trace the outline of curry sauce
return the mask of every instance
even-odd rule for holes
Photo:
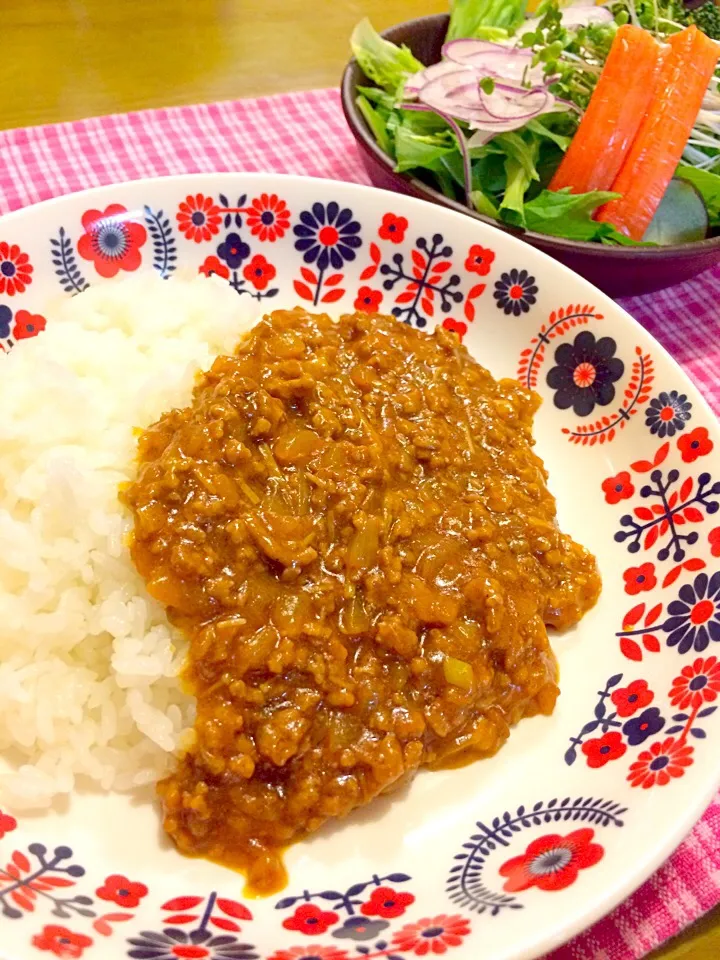
[[[243,869],[257,892],[271,892],[283,884],[282,848],[412,777],[420,766],[454,765],[495,753],[521,717],[552,712],[558,692],[556,665],[545,625],[562,628],[577,622],[598,597],[600,581],[592,555],[559,531],[542,461],[533,453],[532,418],[540,400],[513,380],[496,381],[446,329],[423,334],[390,318],[359,314],[336,321],[298,309],[270,314],[240,343],[234,356],[221,356],[198,382],[190,407],[169,412],[140,436],[138,478],[124,495],[135,516],[133,558],[149,589],[190,640],[185,679],[198,701],[194,739],[160,789],[165,828],[181,851],[231,863]]]

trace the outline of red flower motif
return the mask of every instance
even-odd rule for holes
[[[640,753],[637,760],[630,766],[627,779],[633,787],[640,787],[647,789],[656,784],[660,786],[666,785],[671,779],[682,777],[685,771],[693,762],[692,756],[694,748],[686,744],[681,740],[676,741],[672,736],[662,741],[658,741],[652,744],[649,750]]]
[[[290,213],[284,201],[280,200],[276,194],[263,193],[260,197],[254,199],[247,211],[247,225],[253,235],[258,237],[260,241],[266,241],[273,242],[277,239],[282,238],[290,225]]]
[[[445,318],[443,321],[443,327],[456,333],[461,342],[467,330],[467,324],[462,321],[458,321],[453,318]]]
[[[176,217],[179,229],[188,240],[192,240],[197,243],[210,240],[219,230],[222,218],[219,207],[213,202],[212,198],[199,193],[194,196],[188,195],[185,201],[180,203]]]
[[[377,312],[383,299],[383,295],[382,291],[374,290],[368,286],[361,286],[358,291],[357,297],[354,303],[355,310],[371,313]]]
[[[423,956],[429,953],[440,954],[445,953],[449,947],[459,946],[470,932],[470,924],[468,920],[460,915],[446,915],[442,914],[434,917],[426,917],[403,927],[393,935],[393,947],[400,952],[411,951],[416,955]]]
[[[649,689],[646,680],[635,680],[626,687],[615,690],[611,696],[611,700],[615,707],[619,717],[626,718],[631,716],[651,703],[654,698],[654,693]]]
[[[337,949],[333,947],[319,946],[314,946],[310,947],[295,947],[287,949],[282,949],[272,954],[267,960],[347,960],[348,955],[346,951]]]
[[[607,733],[601,737],[588,740],[582,746],[582,752],[587,756],[587,763],[590,768],[600,768],[610,761],[620,758],[626,752],[627,748],[620,733],[615,731]]]
[[[77,958],[81,957],[85,949],[91,946],[93,942],[91,938],[84,935],[71,932],[68,928],[51,924],[44,927],[42,933],[34,936],[31,944],[40,950],[48,951],[61,958]]]
[[[219,260],[217,256],[212,255],[207,257],[203,263],[199,268],[198,272],[208,277],[215,275],[227,280],[230,275],[230,271],[226,264]]]
[[[337,922],[339,918],[335,912],[329,911],[323,911],[314,904],[304,904],[296,908],[293,916],[283,921],[282,925],[285,929],[298,931],[308,935],[319,935],[325,933],[327,929]]]
[[[711,546],[711,554],[716,557],[720,555],[720,527],[716,527],[708,533],[708,540]]]
[[[464,264],[466,271],[482,276],[486,276],[489,273],[495,258],[495,254],[492,250],[485,248],[477,244],[471,246]]]
[[[623,574],[625,582],[625,592],[630,595],[635,595],[641,592],[652,590],[657,585],[657,579],[655,575],[655,565],[651,562],[646,562],[637,567],[628,568]]]
[[[27,286],[31,284],[33,269],[27,254],[23,253],[17,244],[10,245],[5,242],[0,242],[0,294],[11,296],[23,293]]]
[[[94,209],[86,211],[81,218],[84,231],[77,244],[78,253],[85,259],[93,262],[97,273],[104,278],[113,278],[121,269],[130,272],[137,270],[141,263],[140,247],[146,243],[147,233],[144,226],[129,219],[127,209],[119,204],[111,204],[103,212]]]
[[[46,319],[40,315],[31,314],[28,310],[18,310],[15,315],[12,336],[17,340],[30,338],[35,336],[46,328]]]
[[[585,828],[573,832],[564,837],[559,835],[549,835],[541,837],[530,843],[524,855],[513,858],[502,865],[499,872],[503,876],[508,878],[503,887],[506,892],[519,892],[535,886],[544,891],[555,891],[567,888],[575,882],[580,871],[596,865],[604,856],[604,847],[593,842],[594,830]]]
[[[397,216],[391,213],[387,213],[383,217],[381,225],[378,232],[380,238],[398,244],[403,242],[408,225],[408,220],[402,216]]]
[[[147,895],[149,889],[143,883],[133,882],[123,875],[110,875],[105,880],[104,884],[96,890],[96,894],[100,899],[113,902],[124,908],[132,908],[137,907],[141,899]]]
[[[601,485],[607,504],[616,504],[621,500],[630,498],[634,494],[635,490],[634,486],[631,481],[630,474],[626,471],[622,471],[615,476],[606,479]]]
[[[669,696],[671,704],[683,710],[700,708],[704,702],[711,702],[715,701],[720,690],[720,664],[715,656],[706,659],[698,658],[690,665],[685,666],[682,670],[680,675],[673,680]]]
[[[360,909],[362,914],[366,916],[378,916],[386,919],[390,919],[398,917],[405,913],[407,907],[415,901],[415,897],[411,893],[398,892],[391,888],[381,886],[374,890],[367,902],[363,903]]]
[[[259,291],[265,290],[268,285],[275,277],[277,272],[275,267],[267,261],[263,255],[257,254],[252,259],[244,268],[243,273],[245,279],[253,285]]]
[[[9,833],[15,830],[17,826],[17,822],[14,817],[1,811],[0,812],[0,840]]]
[[[712,451],[714,444],[709,438],[707,428],[703,427],[697,427],[688,434],[682,435],[678,440],[677,445],[682,456],[682,460],[687,463],[692,463],[700,457],[708,454]]]

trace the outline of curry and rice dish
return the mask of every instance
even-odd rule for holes
[[[139,468],[121,496],[134,517],[131,557],[153,597],[188,644],[182,680],[198,702],[193,735],[159,786],[166,830],[181,851],[239,866],[259,893],[283,886],[282,848],[411,778],[421,766],[453,766],[495,753],[521,717],[552,712],[558,692],[556,663],[545,628],[574,625],[597,599],[601,584],[592,555],[559,531],[542,461],[532,452],[532,418],[540,400],[511,380],[497,381],[443,328],[428,336],[388,318],[359,314],[334,321],[299,309],[274,313],[256,325],[232,354],[219,355],[195,386],[191,405],[162,414],[139,438]]]

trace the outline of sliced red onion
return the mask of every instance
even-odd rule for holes
[[[444,44],[441,51],[442,57],[461,63],[469,56],[471,57],[477,54],[485,54],[489,52],[505,52],[508,48],[501,44],[495,42],[468,38],[463,38],[450,41]]]
[[[491,53],[466,59],[463,63],[465,67],[473,69],[480,75],[535,86],[546,85],[544,74],[544,67],[541,63],[532,67],[532,56],[515,56],[509,50],[502,53]]]
[[[458,72],[461,68],[457,63],[447,60],[442,60],[411,76],[406,82],[404,92],[404,97],[415,97],[424,86],[429,82],[442,76],[452,73]]]
[[[479,96],[479,78],[471,71],[461,69],[451,73],[438,76],[424,85],[418,93],[418,98],[428,106],[465,118],[456,112],[456,108],[471,109],[483,109]]]
[[[612,12],[608,9],[590,2],[583,2],[561,9],[561,25],[565,28],[570,30],[596,23],[610,23],[614,18]],[[517,31],[516,36],[521,36],[526,33],[536,31],[541,23],[541,18],[534,18],[526,21]]]
[[[545,112],[554,99],[548,91],[541,89],[527,91],[523,96],[508,96],[504,94],[502,85],[496,84],[494,91],[489,94],[480,88],[480,100],[492,119],[506,122],[519,120],[525,122]]]
[[[530,119],[535,119],[536,115],[534,114],[527,117],[508,120],[497,120],[492,118],[487,115],[484,118],[468,121],[468,126],[470,130],[488,135],[488,140],[499,134],[511,132],[522,128]]]
[[[500,132],[496,130],[480,129],[476,129],[466,142],[468,151],[484,146],[495,136]]]
[[[548,98],[543,107],[528,110],[521,115],[513,116],[496,115],[492,114],[484,107],[476,107],[458,106],[452,102],[442,101],[442,106],[434,102],[423,102],[426,107],[440,114],[453,116],[457,120],[461,120],[467,123],[470,129],[487,131],[492,135],[500,133],[513,131],[522,127],[530,120],[552,110],[554,105],[552,96],[548,94]]]
[[[467,70],[440,75],[434,80],[429,82],[418,91],[419,98],[424,100],[428,97],[435,100],[439,97],[447,98],[471,107],[482,105],[479,92],[482,79],[489,79],[493,81],[494,88],[499,88],[508,95],[523,96],[532,91],[547,91],[547,87],[543,85],[530,88],[501,78],[497,79]]]
[[[529,94],[547,93],[547,88],[543,85],[534,86],[530,88],[501,80],[494,82],[493,90],[497,90],[507,94],[525,97]]]
[[[481,78],[493,80],[493,89],[500,89],[506,94],[518,96],[524,95],[532,91],[548,89],[543,85],[530,88],[515,83],[492,77],[488,78]],[[478,87],[481,85],[478,82]]]
[[[608,8],[588,3],[580,3],[564,8],[561,12],[561,22],[564,27],[585,26],[594,23],[608,23],[613,21],[614,17],[612,13]]]
[[[465,135],[453,117],[441,111],[436,110],[424,104],[402,104],[402,109],[414,111],[434,113],[442,118],[452,130],[458,140],[458,144],[463,160],[463,167],[465,186],[465,193],[466,205],[472,209],[471,191],[472,189],[472,174],[470,158]]]
[[[500,124],[504,125],[508,121],[495,121],[482,106],[471,107],[455,104],[446,100],[428,101],[423,98],[418,102],[436,112],[453,116],[457,120],[461,120],[478,127],[494,127]],[[404,108],[408,104],[400,104]]]
[[[466,95],[453,96],[437,94],[427,96],[424,89],[419,96],[419,102],[423,104],[436,112],[453,116],[456,120],[462,120],[474,125],[491,128],[506,127],[509,121],[505,118],[499,120],[490,115],[479,99],[479,94],[474,101]],[[508,130],[521,125],[515,122]],[[473,94],[477,89],[473,87]]]
[[[583,112],[579,106],[570,100],[554,97],[555,104],[558,112],[571,111],[580,114]]]
[[[453,112],[452,108],[457,106],[469,109],[486,109],[482,96],[480,82],[485,78],[471,69],[460,69],[447,73],[441,73],[420,88],[417,95],[420,100],[438,109]],[[529,94],[546,94],[548,89],[544,86],[529,88],[502,79],[494,82],[494,88],[511,98],[523,99]]]
[[[529,90],[509,84],[496,84],[493,93],[487,94],[481,88],[477,77],[470,71],[462,71],[439,77],[425,85],[418,93],[418,100],[435,110],[467,122],[477,128],[493,129],[498,132],[517,128],[533,117],[549,110],[554,102],[554,98],[547,89],[542,87]]]
[[[470,40],[455,40],[443,46],[443,54],[449,59],[464,67],[472,68],[482,75],[527,84],[531,86],[546,85],[543,64],[532,66],[533,50],[515,47],[508,47],[491,42]]]
[[[409,100],[415,98],[427,81],[423,77],[424,71],[421,71],[407,79],[403,89],[403,98]]]

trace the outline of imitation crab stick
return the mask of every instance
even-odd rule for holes
[[[624,25],[617,31],[600,77],[578,129],[549,186],[552,191],[568,187],[576,194],[599,190],[608,191],[619,172],[650,104],[661,47],[650,32],[632,25]]]
[[[619,231],[636,240],[642,239],[674,174],[695,122],[720,53],[720,46],[693,25],[669,38],[670,50],[661,62],[655,96],[621,168],[610,189],[622,196],[606,204],[598,212],[596,219],[614,225]]]

